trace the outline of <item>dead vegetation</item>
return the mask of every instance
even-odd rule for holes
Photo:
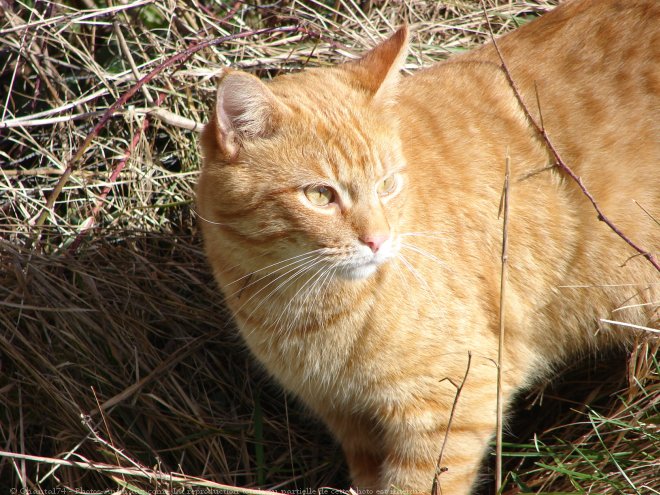
[[[355,3],[349,0],[252,2],[180,1],[73,2],[67,3],[0,1],[0,419],[0,486],[37,490],[52,487],[131,493],[210,487],[216,484],[286,490],[348,486],[340,451],[323,429],[264,376],[249,357],[231,327],[205,262],[195,227],[193,190],[199,164],[196,125],[203,122],[214,88],[214,78],[224,66],[238,67],[265,77],[309,66],[328,65],[360,53],[407,19],[414,33],[407,69],[413,70],[485,41],[489,35],[479,2],[410,0]],[[515,474],[507,476],[504,492],[658,493],[657,474],[660,470],[660,375],[656,349],[641,345],[627,363],[601,364],[569,384],[561,399],[546,391],[541,408],[530,398],[521,402],[540,420],[523,419],[519,443],[504,446]],[[500,34],[546,10],[556,1],[487,2],[493,30]],[[631,370],[610,381],[611,369]]]

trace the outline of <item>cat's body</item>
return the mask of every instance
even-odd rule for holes
[[[265,85],[246,73],[229,72],[220,83],[217,106],[203,137],[205,163],[198,190],[198,205],[208,256],[240,330],[251,350],[282,385],[296,394],[325,421],[344,449],[356,487],[429,491],[458,387],[467,371],[442,459],[441,490],[448,495],[469,493],[495,425],[496,387],[502,233],[502,220],[498,215],[507,153],[512,173],[507,282],[505,309],[504,390],[505,400],[571,355],[632,338],[630,332],[598,321],[602,317],[642,325],[657,323],[658,273],[619,238],[602,222],[575,183],[556,167],[546,147],[531,128],[501,68],[492,45],[405,77],[397,75],[405,50],[405,29],[357,62],[280,77]],[[534,84],[537,88],[544,128],[566,163],[578,174],[605,213],[625,233],[648,250],[658,250],[660,229],[632,200],[656,215],[660,212],[660,59],[660,3],[649,1],[586,1],[571,2],[497,42],[531,113],[540,122]],[[633,306],[612,315],[613,308]]]

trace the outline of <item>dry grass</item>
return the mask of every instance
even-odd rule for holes
[[[195,124],[202,122],[214,90],[214,76],[227,64],[266,77],[307,66],[328,65],[362,52],[407,18],[415,34],[407,68],[412,70],[483,42],[488,34],[478,2],[454,0],[449,6],[422,0],[370,2],[333,1],[229,2],[84,1],[68,4],[0,0],[0,263],[0,449],[15,455],[0,457],[0,486],[34,489],[63,486],[133,493],[221,483],[234,486],[288,489],[347,485],[341,454],[329,436],[252,363],[228,321],[200,249],[192,207],[194,183],[199,165]],[[531,407],[542,422],[521,419],[521,443],[506,448],[517,474],[508,478],[507,493],[532,490],[590,493],[658,493],[651,474],[660,472],[659,410],[660,382],[656,350],[641,347],[632,354],[629,376],[598,385],[614,369],[626,369],[620,362],[572,385],[563,400],[553,400],[546,391],[542,408],[525,399],[520,408]],[[517,0],[487,3],[495,31],[505,32],[557,2]],[[182,481],[170,473],[184,473],[207,481]],[[567,396],[579,402],[566,409]],[[598,414],[584,403],[599,405]],[[536,432],[540,441],[529,443]]]

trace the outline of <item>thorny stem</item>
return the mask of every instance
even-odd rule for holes
[[[487,15],[484,0],[481,0],[481,2],[492,42],[500,60],[502,69],[513,92],[528,120],[547,147],[556,161],[557,165],[575,181],[583,193],[590,201],[597,213],[599,220],[604,222],[620,237],[635,250],[644,257],[660,272],[660,263],[652,253],[639,246],[619,229],[602,211],[594,198],[583,183],[581,177],[577,176],[573,171],[563,160],[547,134],[544,128],[538,125],[528,108],[524,102],[520,93],[504,60],[503,56],[495,39],[490,21]]]
[[[108,180],[108,185],[104,187],[90,215],[85,222],[68,250],[69,254],[75,253],[83,239],[84,234],[94,227],[97,215],[101,209],[108,195],[112,188],[110,184],[114,183],[130,158],[138,143],[144,133],[150,125],[150,120],[149,115],[145,115],[143,122],[134,135],[129,146],[126,150],[123,158],[117,165]],[[165,98],[165,94],[160,94],[155,102],[151,101],[156,105],[160,105]]]

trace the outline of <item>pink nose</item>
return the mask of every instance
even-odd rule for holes
[[[370,248],[374,254],[376,254],[384,242],[389,239],[389,234],[365,234],[358,239]]]

